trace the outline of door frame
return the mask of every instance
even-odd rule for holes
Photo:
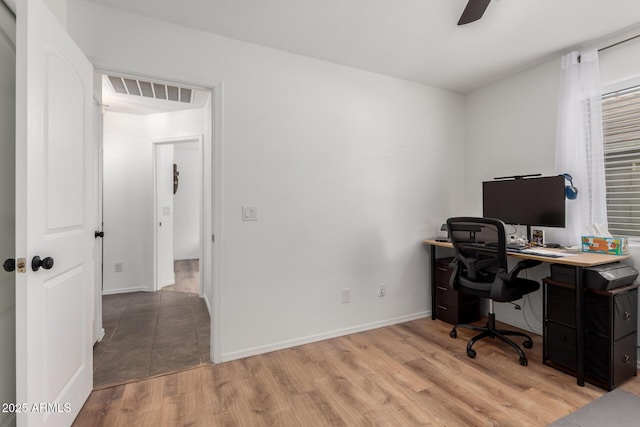
[[[176,145],[196,142],[201,158],[199,174],[200,187],[199,196],[199,233],[200,237],[199,252],[199,265],[202,267],[205,248],[204,243],[209,240],[208,236],[205,232],[204,203],[204,171],[207,162],[203,155],[204,151],[204,135],[195,135],[193,136],[177,137],[158,139],[152,139],[154,196],[153,198],[154,208],[154,269],[153,279],[155,292],[161,289],[158,278],[158,253],[159,249],[158,240],[158,225],[160,219],[157,207],[158,205],[157,173],[158,159],[158,147],[161,145]],[[199,271],[199,288],[198,292],[199,296],[204,298],[205,296],[201,271]],[[171,215],[175,216],[175,204]]]
[[[223,317],[222,313],[223,261],[222,247],[224,238],[222,217],[223,211],[223,125],[222,121],[223,81],[215,78],[180,74],[159,75],[151,71],[133,68],[129,65],[115,64],[111,61],[88,55],[96,73],[107,74],[114,73],[138,78],[165,81],[198,87],[210,93],[208,118],[205,124],[206,130],[203,141],[203,196],[202,235],[206,237],[201,243],[203,247],[202,267],[200,269],[200,276],[205,302],[209,310],[211,322],[211,346],[210,355],[213,363],[223,362],[223,347],[222,334]],[[210,283],[210,294],[206,292],[205,283]],[[102,329],[102,318],[94,319]]]

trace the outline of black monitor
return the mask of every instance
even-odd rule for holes
[[[551,227],[565,227],[566,223],[565,216],[565,178],[561,176],[552,176],[548,177],[524,178],[488,181],[483,182],[483,217],[496,218],[508,224]]]

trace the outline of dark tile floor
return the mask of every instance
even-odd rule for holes
[[[184,292],[198,293],[200,292],[199,279],[199,259],[188,259],[186,260],[177,260],[174,262],[175,282],[174,284],[164,287],[163,290],[168,290]]]
[[[210,361],[210,317],[203,299],[198,294],[163,290],[158,292],[136,292],[103,296],[103,324],[105,331],[105,338],[94,346],[94,386],[118,383],[174,371]]]

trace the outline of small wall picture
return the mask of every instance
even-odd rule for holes
[[[536,245],[543,246],[544,246],[545,243],[544,230],[540,229],[532,229],[532,231],[531,242]]]

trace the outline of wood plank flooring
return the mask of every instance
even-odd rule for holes
[[[541,337],[534,337],[534,349],[526,351],[529,362],[527,368],[519,365],[517,356],[511,348],[495,340],[484,340],[476,344],[477,358],[471,359],[466,356],[466,342],[474,332],[460,328],[457,339],[449,338],[450,325],[428,318],[220,364],[204,366],[142,381],[94,391],[77,418],[74,426],[392,426],[544,426],[572,412],[604,394],[604,390],[588,384],[578,388],[575,379],[541,363],[542,345]],[[640,396],[640,379],[634,377],[620,387]]]

